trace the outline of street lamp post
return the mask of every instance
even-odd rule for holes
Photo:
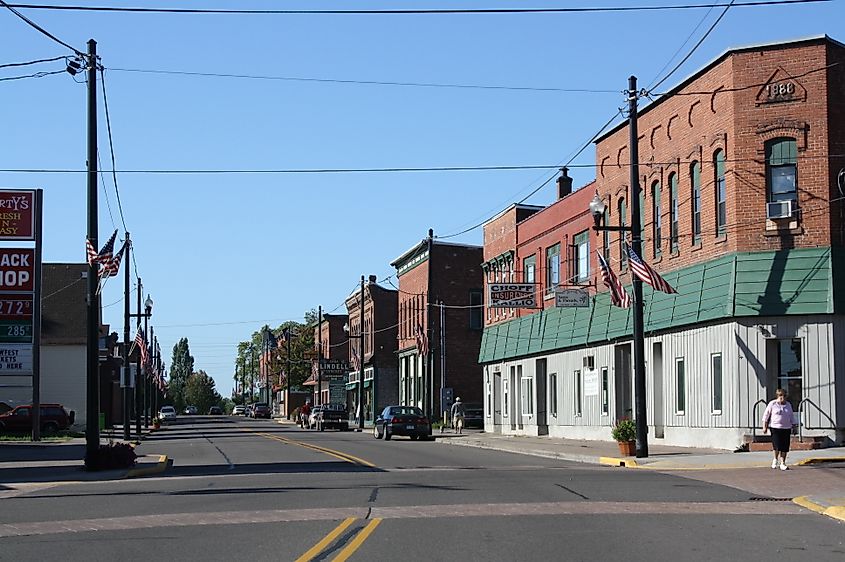
[[[596,232],[603,231],[627,232],[631,234],[631,247],[638,256],[642,256],[642,227],[640,219],[640,204],[641,186],[639,182],[638,163],[637,99],[638,95],[636,77],[632,76],[629,79],[628,100],[629,104],[630,188],[631,227],[602,225],[606,209],[606,205],[596,193],[589,206],[595,224],[593,228]],[[634,325],[633,329],[636,437],[636,458],[648,458],[648,432],[646,402],[646,388],[644,330],[642,281],[634,274],[633,279],[634,305]]]
[[[152,402],[151,399],[151,385],[147,385],[146,381],[144,381],[144,422],[145,428],[149,428],[150,416],[149,408]],[[145,313],[143,314],[144,320],[144,334],[146,339],[150,341],[148,324],[152,313],[153,301],[148,293],[148,295],[144,302]],[[148,379],[150,374],[151,373],[146,373]],[[148,343],[146,340],[145,345]]]

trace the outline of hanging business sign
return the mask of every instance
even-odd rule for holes
[[[35,191],[29,190],[0,190],[0,240],[35,240]]]
[[[573,307],[589,307],[589,295],[586,289],[557,289],[555,292],[555,306],[558,307],[568,308]]]
[[[488,308],[537,308],[536,290],[537,286],[535,283],[499,283],[488,285]]]

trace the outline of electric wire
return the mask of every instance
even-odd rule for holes
[[[53,75],[62,74],[66,72],[65,70],[58,70],[56,71],[43,71],[25,75],[20,75],[8,77],[4,77],[0,78],[0,82],[5,81],[11,81],[27,79],[32,78],[42,78]]]
[[[100,68],[102,90],[103,94],[104,109],[106,121],[108,138],[112,168],[112,177],[119,213],[124,230],[124,232],[128,232],[123,211],[117,179],[115,155],[109,109],[108,101],[106,91],[104,68]]]
[[[684,41],[656,74],[656,75],[652,81],[652,84],[645,89],[650,91],[654,87],[653,84],[658,78],[669,66],[676,58],[698,30],[704,23],[713,11],[714,7],[710,7]]]
[[[0,69],[13,67],[17,67],[33,65],[38,64],[60,60],[65,60],[68,58],[65,56],[59,56],[50,58],[33,60],[31,61],[12,63],[8,63],[0,64]]]
[[[4,0],[0,0],[0,3],[19,18],[32,27],[55,42],[69,49],[77,55],[84,56],[82,52],[73,47],[67,43],[61,40],[25,16],[17,10],[15,5],[11,5]]]
[[[99,150],[97,151],[98,169],[98,174],[100,178],[100,181],[105,199],[110,220],[113,228],[117,229],[114,219],[106,185],[105,178],[104,174],[102,170],[103,168],[102,164]]]
[[[430,9],[324,9],[320,10],[272,9],[233,9],[142,7],[38,4],[5,4],[11,8],[69,11],[87,11],[141,13],[178,14],[301,15],[440,15],[463,14],[532,14],[660,11],[709,8],[715,5],[710,3],[692,4],[629,6],[568,7],[562,8],[454,8]],[[828,2],[832,0],[752,0],[736,4],[736,7],[750,7],[803,4]]]

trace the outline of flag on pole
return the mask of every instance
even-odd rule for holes
[[[114,255],[114,257],[105,263],[101,271],[101,276],[113,277],[118,275],[122,258],[126,248],[126,244],[125,241],[118,253]]]
[[[420,355],[424,357],[428,355],[429,351],[429,344],[427,335],[420,324],[417,324],[415,334],[416,340],[416,344]]]
[[[611,304],[621,308],[629,308],[631,303],[631,298],[619,279],[610,268],[602,254],[597,250],[602,280],[605,286],[610,288]]]
[[[98,262],[98,253],[95,248],[92,244],[89,238],[86,238],[86,250],[87,260],[88,264],[92,266]]]
[[[676,294],[677,292],[672,286],[651,267],[642,260],[634,251],[630,246],[626,244],[630,267],[634,275],[652,287],[656,290],[664,292],[668,294]]]
[[[93,265],[96,263],[107,263],[112,259],[113,255],[114,245],[117,234],[117,230],[116,229],[112,235],[99,252],[96,251],[89,238],[86,238],[86,252],[89,265]]]
[[[351,354],[352,364],[355,371],[361,373],[361,364],[360,357],[353,341],[350,345],[351,350]]]
[[[135,345],[139,348],[139,350],[141,361],[141,365],[145,367],[147,366],[149,361],[146,344],[144,336],[143,329],[139,327],[134,341]]]

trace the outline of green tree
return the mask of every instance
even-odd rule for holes
[[[184,387],[184,399],[187,404],[196,406],[200,414],[207,413],[210,407],[222,405],[223,399],[216,391],[214,379],[208,375],[205,371],[201,370],[192,374],[188,378]]]
[[[168,393],[177,411],[183,411],[187,403],[185,399],[185,387],[188,380],[194,371],[194,358],[190,353],[189,343],[187,338],[181,338],[178,343],[174,345],[170,368],[170,381],[168,387]]]

